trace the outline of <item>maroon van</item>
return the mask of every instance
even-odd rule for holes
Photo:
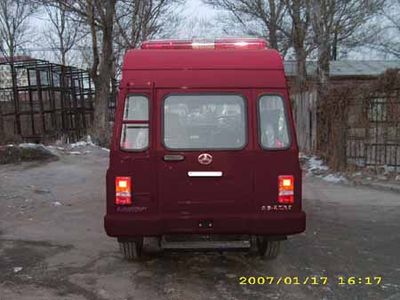
[[[141,256],[144,237],[158,237],[161,248],[186,249],[208,249],[247,248],[269,258],[278,256],[280,241],[290,235],[305,231],[305,214],[302,210],[302,179],[295,131],[282,60],[278,52],[267,48],[264,39],[218,39],[213,42],[172,40],[146,41],[137,49],[128,51],[124,59],[107,178],[107,211],[104,222],[107,235],[117,238],[125,258],[135,259]]]

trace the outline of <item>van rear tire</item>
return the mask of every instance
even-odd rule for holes
[[[272,240],[262,241],[262,246],[260,246],[260,255],[261,257],[265,257],[267,259],[276,259],[280,252],[280,249],[281,241]]]
[[[142,255],[143,245],[143,238],[139,238],[134,240],[119,241],[119,244],[120,250],[122,254],[125,259],[131,261],[135,261],[140,259]]]
[[[274,259],[279,255],[280,251],[280,240],[271,240],[266,237],[261,236],[257,236],[252,238],[251,243],[251,252],[253,253],[257,253],[260,257],[268,259]]]

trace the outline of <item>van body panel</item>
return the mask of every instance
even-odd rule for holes
[[[138,216],[135,218],[127,214],[113,215],[105,215],[106,233],[112,237],[156,236],[167,234],[243,234],[266,235],[276,236],[300,233],[305,230],[305,214],[302,210],[301,212],[279,213],[270,213],[263,216],[257,216],[253,214],[225,215],[221,216],[212,214],[213,228],[199,228],[198,223],[199,220],[210,219],[210,214],[192,216],[188,217],[182,216],[178,218],[174,215],[165,214],[148,216]]]
[[[282,70],[282,59],[280,55],[277,51],[272,49],[252,50],[244,50],[240,51],[234,50],[209,50],[205,49],[199,50],[178,50],[174,51],[156,50],[147,51],[134,49],[126,52],[122,68],[123,72],[131,70],[160,70],[164,69],[177,70],[200,69],[211,70],[247,70]]]
[[[200,88],[204,89],[215,88],[261,88],[265,87],[281,89],[286,89],[286,83],[283,77],[283,70],[243,70],[239,69],[225,70],[200,70],[196,69],[168,70],[156,69],[154,70],[126,70],[126,80],[122,84],[130,85],[130,87],[142,87],[154,83],[156,88],[176,88],[181,89]]]
[[[245,104],[246,134],[247,138],[244,147],[238,150],[221,150],[217,149],[191,150],[169,150],[163,142],[163,129],[155,146],[159,155],[157,160],[159,164],[158,173],[160,211],[178,216],[189,216],[195,214],[206,214],[212,211],[219,214],[226,214],[251,211],[253,203],[253,157],[251,153],[253,142],[252,132],[253,128],[248,121],[250,117],[247,98],[251,96],[250,91],[221,89],[215,90],[209,89],[205,91],[193,89],[189,91],[183,91],[175,89],[160,89],[156,94],[160,119],[162,125],[164,116],[162,112],[165,100],[170,95],[233,95],[241,97]],[[222,172],[221,177],[190,177],[188,172],[208,172]],[[202,153],[210,154],[213,162],[209,165],[201,165],[197,160]],[[181,161],[165,161],[162,156],[178,153],[185,158]]]

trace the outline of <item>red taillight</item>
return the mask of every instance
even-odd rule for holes
[[[165,49],[163,50],[180,49],[216,49],[220,50],[227,49],[263,49],[267,48],[267,43],[264,39],[254,38],[222,38],[224,39],[208,40],[158,40],[146,41],[141,44],[141,49],[149,50],[150,49],[158,50]]]
[[[294,202],[294,176],[290,175],[285,175],[283,176],[279,176],[278,180],[279,184],[279,187],[278,202],[282,204],[293,204]]]
[[[131,186],[132,188],[131,182],[131,178],[129,177],[116,177],[115,184],[115,190],[116,194],[115,203],[117,205],[130,205],[132,204],[131,193]]]

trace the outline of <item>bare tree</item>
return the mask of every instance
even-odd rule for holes
[[[369,18],[374,15],[382,4],[382,0],[312,0],[312,11],[311,15],[314,38],[314,42],[317,47],[317,107],[319,107],[319,103],[324,100],[327,92],[327,86],[329,82],[330,64],[333,54],[335,59],[337,55],[337,47],[338,43],[351,38],[359,27],[366,23]],[[324,138],[318,138],[317,141],[322,142]],[[320,116],[317,108],[317,118],[320,118]],[[320,149],[322,145],[317,145],[317,149]]]
[[[321,87],[321,93],[324,89],[324,86],[328,83],[329,79],[330,48],[331,44],[331,40],[330,40],[335,12],[336,0],[312,0],[312,23],[315,40],[314,41],[318,48],[318,52],[317,56],[318,60],[317,65],[317,70],[318,82]]]
[[[108,119],[108,101],[112,91],[112,83],[116,76],[116,63],[118,60],[117,55],[119,55],[128,48],[136,46],[141,40],[160,32],[163,27],[166,19],[164,16],[171,12],[171,3],[176,3],[178,0],[142,0],[138,1],[118,0],[78,0],[74,1],[66,0],[45,0],[47,4],[59,7],[83,22],[89,33],[91,41],[91,66],[90,71],[95,87],[95,104],[94,123],[92,129],[93,138],[101,144],[108,144],[111,131]]]
[[[92,38],[93,62],[92,61],[91,75],[95,85],[95,107],[93,132],[95,137],[101,145],[109,143],[110,131],[108,117],[108,102],[110,95],[110,88],[113,70],[113,35],[115,16],[116,0],[108,0],[104,1],[94,0],[88,0],[86,7],[86,14],[89,25]],[[97,41],[98,37],[96,23],[98,23],[101,33],[101,53],[99,50]]]
[[[154,36],[159,35],[169,27],[175,28],[177,15],[173,14],[177,4],[181,4],[185,1],[179,0],[156,0],[138,1],[122,0],[118,2],[117,9],[117,16],[116,20],[118,37],[120,37],[116,42],[126,49],[137,47],[141,41]]]
[[[245,33],[252,35],[264,36],[269,42],[270,47],[271,47],[285,53],[290,46],[286,32],[291,31],[287,27],[287,23],[285,17],[287,11],[284,1],[278,0],[203,0],[203,2],[216,8],[222,9],[230,13],[232,21],[231,23],[239,23],[243,28]],[[256,20],[256,26],[253,26]]]
[[[385,1],[379,0],[312,0],[312,25],[314,36],[314,42],[317,47],[318,51],[317,55],[318,59],[317,68],[318,84],[322,85],[321,92],[325,90],[325,86],[329,79],[329,66],[330,60],[337,59],[338,45],[341,43],[353,38],[359,29],[372,17],[377,13]],[[353,46],[357,44],[353,39]]]
[[[313,49],[309,36],[310,32],[310,0],[207,0],[203,0],[203,2],[229,12],[234,23],[238,24],[243,27],[245,32],[252,35],[263,36],[269,41],[270,47],[275,48],[285,55],[289,49],[293,47],[297,63],[297,84],[300,89],[303,86],[306,79],[306,58]],[[254,20],[258,21],[254,25]]]
[[[372,48],[383,52],[400,59],[400,0],[393,0],[382,10],[381,15],[382,18],[379,24],[374,24],[375,27],[378,27],[379,31],[375,35],[369,39],[368,43]]]
[[[306,66],[306,60],[310,52],[314,49],[314,45],[309,42],[311,19],[310,13],[311,11],[311,4],[310,0],[284,0],[292,23],[291,31],[290,35],[292,40],[292,45],[295,53],[297,66],[296,79],[297,77],[297,88],[301,91],[303,88],[307,77]]]
[[[223,16],[219,16],[215,19],[211,19],[203,16],[192,16],[194,17],[187,18],[182,22],[182,26],[175,33],[177,37],[185,39],[208,38],[215,38],[220,37],[224,34],[225,28],[222,26],[217,26],[224,23]],[[229,23],[230,29],[232,29],[231,22]],[[241,28],[239,32],[242,32]]]
[[[70,13],[61,5],[55,5],[53,6],[45,6],[45,8],[51,27],[49,28],[43,33],[50,47],[55,54],[58,61],[63,65],[65,65],[69,62],[68,55],[73,48],[77,45],[78,40],[82,38],[82,27],[80,22],[77,22],[71,19]]]
[[[178,5],[183,4],[185,0],[155,0],[139,1],[121,0],[117,2],[116,17],[116,24],[114,42],[114,69],[113,78],[115,83],[120,76],[123,54],[129,49],[138,47],[142,41],[148,39],[156,37],[165,38],[175,34],[178,26],[183,21],[177,16]]]
[[[27,35],[29,28],[27,23],[28,19],[35,11],[35,6],[28,1],[20,0],[0,0],[0,51],[10,64],[10,68],[13,90],[14,107],[16,115],[16,133],[21,134],[21,125],[18,112],[19,110],[18,93],[16,89],[17,82],[17,78],[14,66],[15,57],[18,51],[22,51],[23,47],[27,41]],[[4,130],[1,125],[0,130]],[[1,117],[0,122],[2,123]]]
[[[0,42],[1,40],[0,49],[2,54],[12,60],[18,51],[22,50],[27,41],[27,36],[29,29],[27,22],[29,17],[34,13],[35,7],[29,1],[19,0],[0,0]]]
[[[110,132],[110,125],[108,121],[108,100],[110,95],[111,83],[111,75],[113,71],[113,37],[115,18],[117,0],[79,0],[75,1],[65,0],[48,0],[46,4],[58,7],[74,16],[86,25],[90,33],[91,39],[92,59],[90,71],[95,87],[95,100],[94,123],[91,130],[94,139],[101,144],[105,145],[109,142]]]
[[[377,33],[376,24],[373,25],[369,23],[373,18],[377,17],[385,6],[387,1],[383,0],[372,0],[352,1],[338,0],[336,11],[334,16],[331,37],[331,60],[337,60],[339,56],[339,47],[341,46],[345,48],[353,48],[365,45],[370,40],[375,38]]]

